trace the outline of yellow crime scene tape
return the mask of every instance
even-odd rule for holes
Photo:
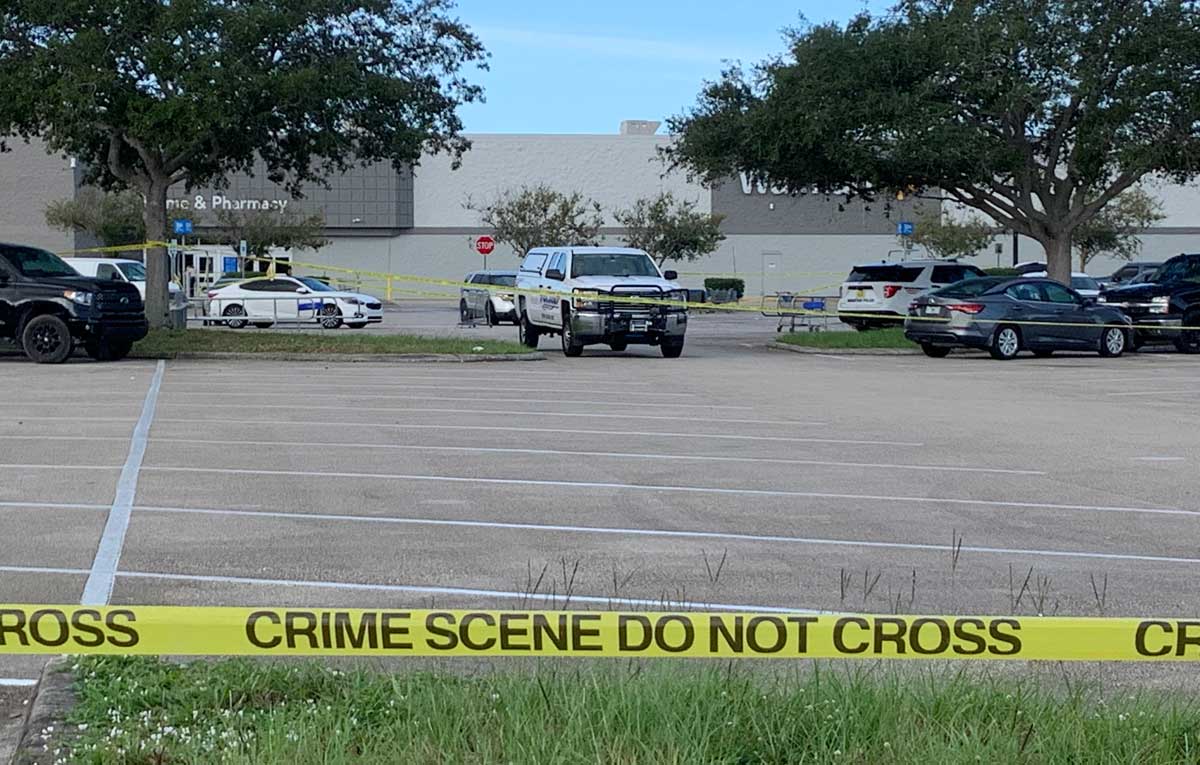
[[[1200,620],[1077,617],[818,615],[804,613],[604,612],[496,610],[406,610],[148,606],[102,607],[39,605],[0,605],[0,654],[76,654],[216,656],[495,656],[812,659],[905,659],[1103,661],[1200,661]]]
[[[530,296],[539,295],[564,299],[564,293],[538,288],[519,288],[467,283],[455,280],[413,275],[355,269],[324,264],[248,256],[242,260],[248,263],[258,262],[277,267],[281,263],[286,266],[332,273],[352,274],[361,279],[379,281],[391,291],[430,297],[452,298],[453,294],[394,287],[395,283],[437,286],[455,289],[465,288]],[[771,315],[780,315],[831,319],[860,318],[875,321],[894,321],[898,325],[907,321],[952,325],[952,320],[940,317],[922,316],[892,316],[875,313],[831,311],[789,307],[744,305],[735,303],[700,303],[663,298],[654,300],[655,304],[695,310],[760,313],[770,309]],[[1044,326],[1101,329],[1110,327],[1175,332],[1190,330],[1200,330],[1199,326],[1116,323],[1110,324],[1002,319],[986,319],[971,317],[968,322],[983,324],[1001,324],[1015,326]],[[602,300],[607,303],[646,304],[646,297],[605,294]],[[100,250],[139,249],[166,245],[161,242],[149,242],[120,248],[99,248]],[[801,305],[806,295],[804,291],[791,296]],[[181,251],[202,249],[196,246],[178,246]],[[826,296],[811,295],[813,300]]]

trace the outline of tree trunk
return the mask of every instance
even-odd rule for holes
[[[147,274],[145,309],[150,328],[165,328],[171,326],[169,296],[170,266],[166,246],[157,245],[147,249],[145,266]],[[147,241],[157,243],[165,242],[167,235],[167,213],[166,206],[169,183],[166,178],[152,179],[147,188],[143,189],[145,200],[143,216]]]
[[[1058,238],[1047,239],[1042,241],[1047,260],[1047,272],[1049,277],[1065,285],[1069,285],[1071,280],[1071,241],[1070,236],[1065,235]]]

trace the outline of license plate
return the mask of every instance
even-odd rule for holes
[[[860,290],[856,290],[856,299],[860,300],[864,300],[865,294],[864,290],[858,289]]]
[[[938,315],[942,312],[939,306],[925,306],[925,313],[928,314]]]
[[[645,332],[647,329],[647,322],[643,321],[631,321],[630,324],[630,332]]]

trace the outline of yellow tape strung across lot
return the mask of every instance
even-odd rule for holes
[[[324,272],[344,273],[381,281],[385,285],[392,285],[396,282],[421,284],[460,289],[465,288],[530,296],[540,295],[564,299],[563,293],[545,289],[515,288],[470,283],[415,275],[368,271],[336,266],[291,260],[284,261],[248,256],[244,261],[288,266]],[[925,316],[892,316],[875,313],[846,312],[770,307],[769,311],[772,316],[778,315],[834,319],[857,318],[879,321],[892,321],[899,325],[907,321],[936,323],[950,325],[951,321],[945,318]],[[981,319],[972,317],[968,322],[980,324],[1001,324],[1015,326],[1040,326],[1089,328],[1098,330],[1109,327],[1174,332],[1189,330],[1200,330],[1200,326],[1183,325],[1170,326],[1118,323],[1108,324],[1020,320]],[[671,307],[733,312],[763,313],[765,307],[725,303],[698,303],[667,299],[655,299],[655,303]],[[603,294],[603,302],[644,305],[647,301],[645,297]],[[126,248],[133,249],[164,245],[157,242],[150,242]],[[797,302],[802,302],[805,295],[798,292],[794,297]],[[193,250],[199,248],[191,246],[180,246],[179,250]],[[391,286],[392,291],[416,292]],[[425,296],[436,296],[440,293],[426,292]],[[451,298],[455,296],[448,293],[444,297]]]
[[[136,606],[95,608],[76,606],[0,605],[0,654],[35,654],[333,656],[524,656],[743,658],[831,658],[1098,661],[1200,661],[1200,620],[1166,619],[1037,617],[832,615],[674,612],[618,612],[318,609]]]

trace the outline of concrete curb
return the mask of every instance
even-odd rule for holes
[[[57,656],[45,665],[33,695],[23,729],[20,743],[11,761],[13,765],[48,765],[55,761],[54,750],[65,736],[65,719],[75,702],[73,686],[74,676],[70,669],[71,659]],[[44,739],[42,733],[53,726],[54,730]]]
[[[240,360],[339,363],[420,363],[440,362],[453,363],[493,362],[523,362],[544,360],[545,356],[541,352],[513,354],[328,354],[306,353],[247,353],[225,352],[177,352],[165,354],[130,355],[129,359],[150,360]]]
[[[919,355],[923,354],[919,349],[879,348],[821,348],[792,345],[776,341],[768,343],[768,349],[772,350],[814,355],[830,355],[885,356],[899,356]]]

